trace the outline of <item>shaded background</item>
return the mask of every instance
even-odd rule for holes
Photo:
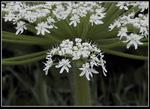
[[[41,61],[29,64],[21,65],[6,66],[2,66],[2,104],[5,105],[73,105],[73,100],[72,96],[70,74],[64,73],[60,75],[58,70],[53,68],[49,70],[49,75],[45,76],[42,70],[44,66],[43,62],[46,60],[41,60]],[[92,104],[95,105],[139,105],[148,105],[148,68],[147,61],[141,61],[132,59],[124,58],[112,55],[105,54],[106,66],[109,75],[106,77],[104,77],[101,71],[99,75],[94,75],[90,82],[91,92],[92,100],[93,98]],[[27,45],[25,46],[22,44],[2,43],[2,58],[6,58],[16,56],[23,55],[34,52],[46,49],[39,46],[35,46]],[[3,31],[15,32],[15,28],[11,23],[2,21]],[[25,31],[24,34],[29,35],[33,35],[29,31]],[[129,49],[129,52],[133,50],[134,49]],[[101,70],[100,68],[96,70]]]

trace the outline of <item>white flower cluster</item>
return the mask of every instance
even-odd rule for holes
[[[142,10],[140,11],[142,12],[146,9],[148,9],[149,4],[150,3],[146,2],[142,1],[144,2],[140,1],[141,2],[135,1],[124,1],[126,2],[121,1],[119,2],[115,5],[119,7],[119,9],[121,9],[128,10],[130,6],[137,7]]]
[[[80,75],[81,76],[85,75],[88,81],[89,79],[90,81],[90,76],[93,77],[92,73],[98,74],[98,70],[97,72],[94,68],[94,66],[101,66],[103,71],[103,73],[106,77],[106,73],[107,71],[105,67],[105,60],[103,60],[104,55],[102,54],[101,50],[97,48],[97,46],[88,42],[82,42],[82,39],[78,38],[75,38],[75,41],[70,41],[69,39],[65,40],[62,41],[62,42],[59,46],[48,51],[46,59],[47,59],[47,62],[43,64],[45,64],[45,69],[44,67],[43,71],[44,69],[46,76],[48,73],[49,68],[55,65],[56,68],[61,68],[60,73],[62,73],[65,69],[67,73],[68,71],[69,73],[69,68],[71,68],[71,64],[70,63],[74,61],[81,60],[85,61],[85,62],[79,70],[81,70],[82,71]],[[51,58],[55,55],[58,55],[63,57],[65,57],[58,62],[60,63],[55,63],[55,61]]]
[[[144,44],[139,40],[145,37],[148,37],[149,33],[149,22],[148,15],[140,14],[136,17],[135,18],[135,13],[133,12],[127,15],[127,16],[125,15],[116,20],[115,20],[113,24],[110,24],[109,29],[110,27],[110,31],[114,29],[115,27],[120,29],[119,30],[119,31],[117,35],[118,37],[119,35],[120,39],[124,38],[127,40],[122,42],[130,42],[127,44],[127,48],[129,48],[132,44],[135,48],[136,50],[138,47],[138,45]],[[135,28],[135,30],[137,29],[138,31],[133,31],[133,33],[129,33],[132,31],[129,30],[129,26],[131,27],[132,24],[133,28]]]
[[[5,7],[3,3],[2,6],[2,12],[5,13],[3,18],[4,18],[5,21],[11,21],[15,24],[19,25],[21,27],[17,28],[16,27],[17,31],[16,34],[21,33],[26,29],[27,29],[26,24],[24,21],[26,21],[30,23],[37,23],[37,25],[35,28],[37,31],[37,35],[41,34],[44,35],[46,34],[44,33],[50,33],[50,29],[55,28],[57,28],[54,24],[59,21],[68,19],[70,21],[69,24],[75,27],[76,27],[79,22],[80,24],[80,18],[85,16],[90,15],[89,21],[93,26],[93,24],[97,25],[99,24],[103,24],[103,22],[102,20],[105,16],[105,9],[101,6],[102,2],[73,2],[69,1],[71,2],[41,2],[41,4],[36,4],[28,2],[5,2],[6,6]],[[21,20],[21,25],[20,23]]]

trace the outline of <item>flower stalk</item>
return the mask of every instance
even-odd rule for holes
[[[76,65],[81,63],[77,62],[79,63],[75,62],[73,63],[72,76],[73,82],[71,86],[72,86],[73,96],[74,101],[74,105],[91,105],[91,96],[90,92],[89,81],[85,78],[79,76],[80,72],[79,68],[78,70],[78,65]]]

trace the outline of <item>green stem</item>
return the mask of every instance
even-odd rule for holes
[[[92,82],[91,86],[91,90],[92,96],[91,97],[92,101],[92,105],[96,105],[97,103],[97,97],[98,99],[97,92],[97,78],[95,77],[93,77],[92,81],[90,82]]]
[[[20,40],[16,39],[18,40],[12,39],[2,39],[3,42],[8,43],[22,44],[31,45],[50,45],[51,43],[47,41],[49,40],[45,41],[47,40],[43,40],[39,41],[41,40],[35,41],[37,40],[32,41],[28,40],[29,41],[25,40]]]
[[[45,58],[46,54],[44,54],[39,56],[32,58],[27,59],[19,61],[14,60],[16,61],[12,60],[14,61],[8,60],[4,60],[6,59],[2,60],[2,64],[5,65],[18,65],[23,64],[32,63],[40,60]]]
[[[77,105],[91,105],[91,100],[90,91],[89,82],[86,78],[82,77],[79,76],[80,71],[79,70],[77,67],[77,64],[75,63],[73,63],[73,70],[72,68],[73,72],[72,71],[73,75],[73,81],[72,88],[74,95],[74,104]]]
[[[110,48],[119,47],[126,46],[126,43],[121,42],[117,42],[115,43],[114,43],[106,45],[102,45],[101,47],[106,48]],[[138,46],[148,46],[148,45],[147,41],[146,43],[144,43],[141,45]]]
[[[101,39],[96,42],[99,42],[101,43],[104,42],[106,43],[116,41],[114,42],[121,40],[119,38],[115,37],[116,38],[111,38]],[[148,41],[148,39],[147,38],[143,38],[143,39],[140,40],[142,41]]]
[[[39,45],[50,45],[58,43],[60,40],[59,40],[52,36],[46,37],[36,37],[25,35],[17,35],[13,33],[7,32],[3,31],[5,32],[2,32],[2,41],[5,42],[15,43],[24,44],[29,44],[36,45],[34,44]]]
[[[49,101],[48,91],[47,90],[47,86],[46,82],[45,75],[43,75],[43,73],[42,68],[41,70],[39,64],[37,64],[37,68],[38,66],[37,70],[38,69],[36,73],[37,73],[36,77],[37,76],[35,84],[34,90],[37,95],[37,97],[39,101],[38,103],[41,105],[48,105]]]
[[[90,15],[89,15],[82,20],[84,20],[83,23],[84,21],[83,25],[82,29],[83,27],[82,31],[83,29],[81,36],[82,38],[86,37],[90,26],[89,18],[90,20]],[[80,29],[81,29],[81,28],[80,27]]]
[[[21,56],[15,56],[17,57],[3,59],[3,60],[10,61],[15,61],[28,59],[34,57],[41,55],[46,54],[47,50],[39,52],[36,53],[33,53]]]
[[[148,57],[144,56],[139,56],[125,53],[117,51],[115,51],[107,49],[101,48],[104,52],[110,54],[114,55],[128,58],[132,59],[143,60],[148,60]]]

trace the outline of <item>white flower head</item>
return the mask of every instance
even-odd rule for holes
[[[101,66],[104,74],[106,76],[105,72],[107,72],[106,68],[105,67],[105,61],[103,59],[104,56],[99,48],[97,48],[97,46],[88,42],[84,42],[83,40],[79,38],[75,38],[74,42],[68,39],[62,41],[58,46],[59,47],[53,48],[48,51],[46,59],[47,59],[47,63],[45,64],[46,66],[44,70],[46,73],[47,74],[49,68],[53,65],[55,65],[56,68],[61,68],[60,73],[63,73],[64,70],[66,70],[66,72],[69,72],[69,68],[71,68],[71,62],[73,62],[73,61],[77,62],[77,60],[84,60],[86,64],[83,64],[81,68],[78,69],[82,70],[82,73],[79,75],[81,76],[85,75],[88,80],[90,80],[90,77],[93,77],[92,73],[98,74],[96,73],[98,73],[94,68],[94,66]],[[58,55],[59,56],[64,57],[64,58],[60,60],[58,64],[54,62],[52,64],[52,58],[54,55]],[[49,61],[51,62],[48,62]]]
[[[87,15],[91,15],[90,20],[88,19],[92,24],[92,25],[94,24],[98,25],[103,23],[102,20],[103,17],[104,19],[106,12],[104,7],[102,7],[102,2],[84,2],[78,1],[80,2],[75,1],[65,2],[47,2],[45,1],[44,3],[40,3],[32,5],[28,3],[24,2],[7,2],[5,7],[2,5],[3,6],[2,11],[5,13],[3,17],[4,19],[4,21],[11,21],[15,24],[22,20],[23,19],[32,24],[34,23],[38,23],[36,27],[35,27],[37,31],[37,35],[41,34],[45,36],[45,32],[50,33],[50,30],[48,29],[55,28],[57,29],[57,27],[53,24],[67,19],[69,20],[68,24],[74,26],[72,27],[77,27],[78,23],[79,24],[82,17],[90,17]],[[22,29],[19,30],[19,32],[22,33]],[[44,19],[47,19],[45,22]]]
[[[140,42],[140,38],[141,39],[145,37],[146,39],[149,35],[149,24],[148,13],[143,14],[143,13],[138,14],[137,16],[134,11],[126,15],[124,15],[115,20],[109,27],[111,29],[108,31],[112,31],[115,27],[118,29],[119,29],[117,36],[121,37],[120,38],[121,41],[123,36],[125,40],[126,39],[127,40],[122,42],[128,42],[127,44],[127,48],[129,48],[132,44],[136,50],[140,44],[141,46],[142,42]],[[147,2],[130,2],[129,1],[128,6],[131,6],[141,9],[140,5],[145,5],[144,11],[146,8],[147,10],[147,5],[146,7]]]

